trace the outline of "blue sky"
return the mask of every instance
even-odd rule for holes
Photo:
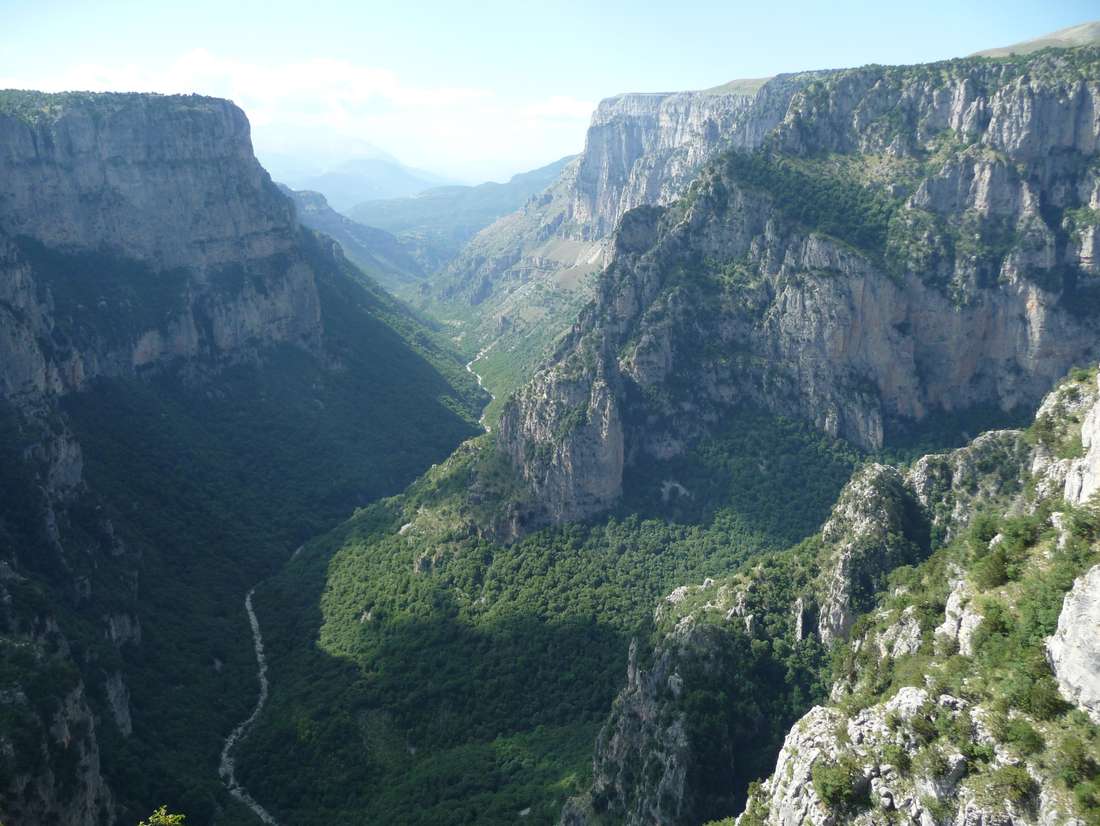
[[[1037,2],[790,2],[782,4],[682,0],[666,4],[639,2],[404,2],[196,0],[187,3],[38,0],[0,0],[4,32],[0,64],[0,87],[122,89],[199,92],[231,97],[250,114],[259,155],[307,155],[323,165],[377,146],[411,164],[467,180],[500,179],[581,149],[590,110],[600,98],[623,91],[662,91],[709,87],[734,78],[765,76],[785,71],[879,63],[925,62],[1003,45],[1100,17],[1100,2],[1076,0]]]

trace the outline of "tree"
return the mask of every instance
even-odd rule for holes
[[[156,810],[152,814],[148,819],[139,823],[138,826],[185,826],[185,816],[181,814],[168,814],[166,806],[162,805]]]

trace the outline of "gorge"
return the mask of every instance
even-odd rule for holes
[[[0,730],[0,823],[130,825],[163,804],[190,824],[604,824],[1082,826],[1100,822],[1100,576],[1100,33],[1092,23],[1039,48],[921,64],[794,72],[692,92],[615,95],[595,107],[583,152],[509,181],[336,212],[322,194],[279,187],[256,160],[246,113],[228,100],[197,95],[0,91]],[[356,222],[366,214],[392,219],[386,228]]]

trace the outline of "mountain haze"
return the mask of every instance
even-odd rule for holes
[[[433,252],[436,266],[431,269],[442,269],[476,233],[499,218],[521,207],[544,190],[557,179],[562,169],[572,159],[567,157],[541,168],[513,176],[507,183],[486,182],[477,186],[450,186],[427,189],[411,197],[373,200],[358,204],[346,211],[350,217],[364,224],[381,228]]]
[[[320,192],[298,191],[283,187],[284,193],[294,201],[300,222],[311,228],[324,233],[339,243],[345,255],[357,266],[375,278],[390,291],[396,291],[421,283],[426,277],[426,264],[417,247],[410,243],[402,241],[387,231],[359,223],[333,210]]]
[[[322,173],[299,179],[290,177],[286,182],[294,188],[321,192],[337,211],[346,211],[364,201],[412,196],[430,188],[450,183],[447,179],[436,174],[406,166],[391,158],[385,157],[352,158]]]

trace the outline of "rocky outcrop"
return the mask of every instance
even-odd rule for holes
[[[1094,358],[1100,341],[1097,317],[1081,308],[1098,297],[1086,277],[1090,266],[1067,241],[1059,216],[1091,200],[1100,180],[1091,172],[1055,171],[1047,156],[1089,157],[1100,139],[1100,127],[1089,114],[1100,91],[1100,52],[1086,50],[1072,59],[1056,53],[1034,58],[1031,66],[962,60],[933,67],[869,68],[826,75],[793,95],[786,114],[760,154],[732,154],[710,164],[676,208],[641,208],[625,214],[616,233],[613,260],[601,277],[596,299],[548,369],[504,413],[501,431],[528,478],[561,477],[547,513],[585,514],[603,505],[585,493],[596,478],[604,491],[616,488],[618,452],[585,442],[585,455],[609,457],[603,466],[554,467],[555,457],[571,455],[557,428],[525,409],[563,395],[583,396],[599,377],[625,411],[622,455],[678,451],[736,404],[749,402],[809,421],[826,432],[874,449],[936,415],[993,407],[1007,411],[1034,404],[1071,366]],[[846,160],[820,161],[822,152],[837,153]]]
[[[501,419],[501,436],[515,466],[521,469],[536,498],[547,509],[537,516],[557,522],[579,519],[610,506],[621,494],[623,455],[623,427],[617,401],[606,383],[598,380],[593,383],[562,381],[532,384],[522,391],[523,404]]]
[[[104,684],[108,705],[115,723],[122,735],[126,737],[131,736],[133,729],[130,708],[130,697],[129,690],[125,683],[121,672],[114,672]]]
[[[906,485],[929,515],[931,533],[937,543],[951,541],[964,529],[981,503],[1020,492],[1033,474],[1035,448],[1031,445],[1023,432],[1016,430],[1000,430],[983,433],[965,446],[952,451],[924,456],[913,463],[906,474]]]
[[[1073,587],[1065,597],[1056,632],[1047,642],[1048,653],[1062,696],[1086,712],[1100,726],[1100,635],[1096,632],[1100,625],[1100,566],[1096,566],[1075,581]]]
[[[571,800],[563,811],[562,823],[568,826],[586,824],[597,813],[612,807],[625,823],[672,824],[690,819],[692,801],[685,796],[690,745],[682,714],[669,713],[668,706],[683,694],[684,682],[676,668],[685,657],[697,655],[706,660],[707,643],[704,634],[684,629],[676,633],[649,668],[639,667],[636,641],[631,643],[626,685],[618,697],[609,722],[601,731],[595,745],[592,798]]]
[[[919,533],[910,493],[905,489],[901,475],[894,468],[873,464],[859,472],[845,488],[829,519],[822,528],[822,540],[835,551],[821,561],[825,570],[818,620],[818,637],[826,645],[847,636],[856,615],[866,610],[875,592],[880,589],[886,575],[897,566],[918,560],[921,547],[903,537]]]
[[[763,826],[824,826],[838,822],[875,823],[886,817],[901,817],[912,823],[972,823],[1023,824],[1036,822],[1029,801],[991,796],[982,785],[968,783],[968,775],[982,768],[992,776],[998,769],[1014,769],[1019,765],[1011,754],[998,751],[983,709],[973,707],[964,699],[947,694],[936,696],[921,688],[905,687],[891,699],[849,715],[836,708],[816,706],[791,729],[778,758],[775,771],[752,798],[740,822]],[[975,746],[989,749],[994,755],[990,766],[976,766],[974,759],[952,744],[924,746],[921,732],[934,723],[951,726]],[[1051,785],[1043,785],[1037,794],[1044,802],[1043,823],[1076,823]]]
[[[1080,505],[1090,501],[1100,489],[1100,405],[1093,405],[1085,415],[1080,432],[1080,443],[1084,455],[1073,460],[1067,469],[1064,493],[1064,498],[1072,504]],[[1095,380],[1100,383],[1100,374]]]
[[[958,652],[964,656],[972,656],[974,652],[973,645],[974,633],[981,624],[981,616],[972,602],[972,593],[964,579],[958,579],[954,583],[946,603],[944,620],[935,630],[936,636],[957,645]]]

